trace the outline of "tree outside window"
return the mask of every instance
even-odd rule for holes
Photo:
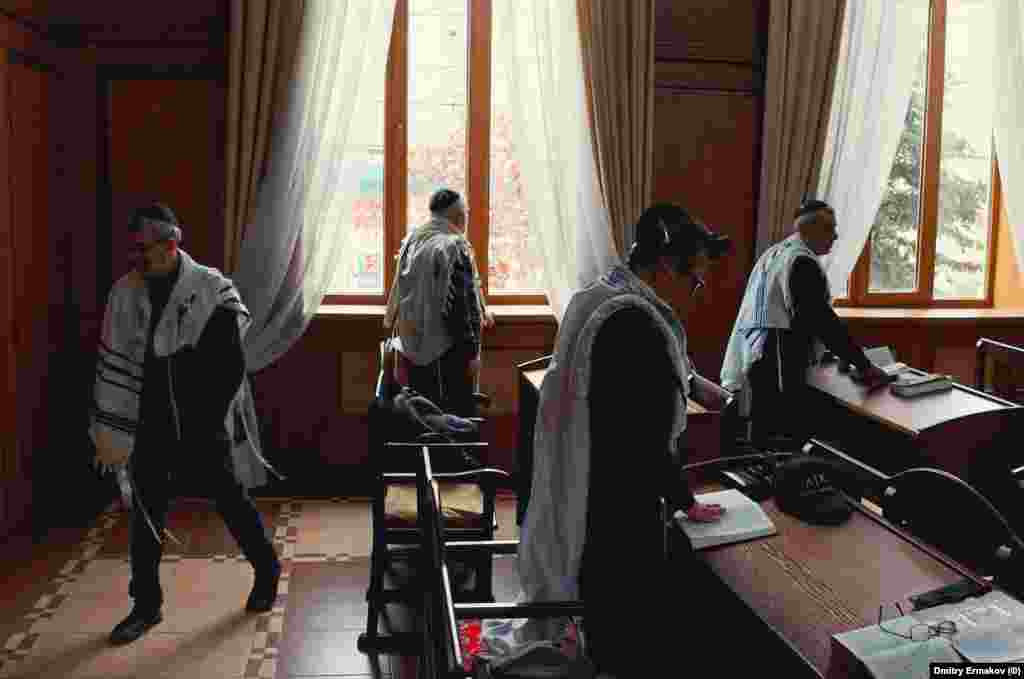
[[[993,97],[989,73],[991,61],[991,6],[984,0],[932,0],[927,31],[923,31],[921,54],[912,87],[903,130],[885,192],[865,249],[851,282],[851,302],[857,304],[980,305],[990,303],[989,276],[993,258],[991,242],[993,191],[992,111]]]

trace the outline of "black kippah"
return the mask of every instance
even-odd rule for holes
[[[804,199],[801,203],[794,215],[794,219],[798,219],[803,216],[823,209],[831,211],[834,210],[827,202],[816,199]]]
[[[433,213],[442,212],[460,200],[461,198],[460,194],[450,189],[441,189],[434,193],[430,200],[429,209]]]

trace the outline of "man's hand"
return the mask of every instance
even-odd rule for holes
[[[883,386],[891,381],[887,374],[879,367],[872,362],[869,367],[861,376],[863,382],[870,392]]]
[[[719,504],[707,504],[697,501],[685,512],[687,520],[694,522],[706,523],[720,520],[726,509]]]
[[[481,368],[481,360],[478,354],[467,363],[467,372],[469,380],[474,384],[476,384],[478,379]]]
[[[495,325],[495,317],[493,312],[489,309],[484,312],[481,323],[483,329],[489,329]]]

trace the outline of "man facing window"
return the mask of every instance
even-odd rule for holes
[[[389,298],[385,326],[394,329],[400,341],[398,359],[408,378],[408,386],[432,400],[447,412],[466,417],[475,415],[474,392],[480,365],[481,328],[493,324],[493,319],[485,308],[471,246],[465,235],[468,212],[460,194],[449,189],[441,189],[432,196],[429,204],[431,219],[408,235],[399,253],[397,272]]]

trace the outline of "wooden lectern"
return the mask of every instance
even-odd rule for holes
[[[815,438],[831,444],[856,464],[889,475],[915,467],[934,467],[956,475],[981,489],[993,473],[1009,473],[1024,463],[1024,449],[1019,445],[1024,428],[1024,408],[1007,400],[955,383],[952,390],[909,398],[897,397],[886,387],[871,391],[854,381],[833,362],[809,368],[808,383],[817,398],[814,404]],[[911,374],[925,374],[908,367]]]

